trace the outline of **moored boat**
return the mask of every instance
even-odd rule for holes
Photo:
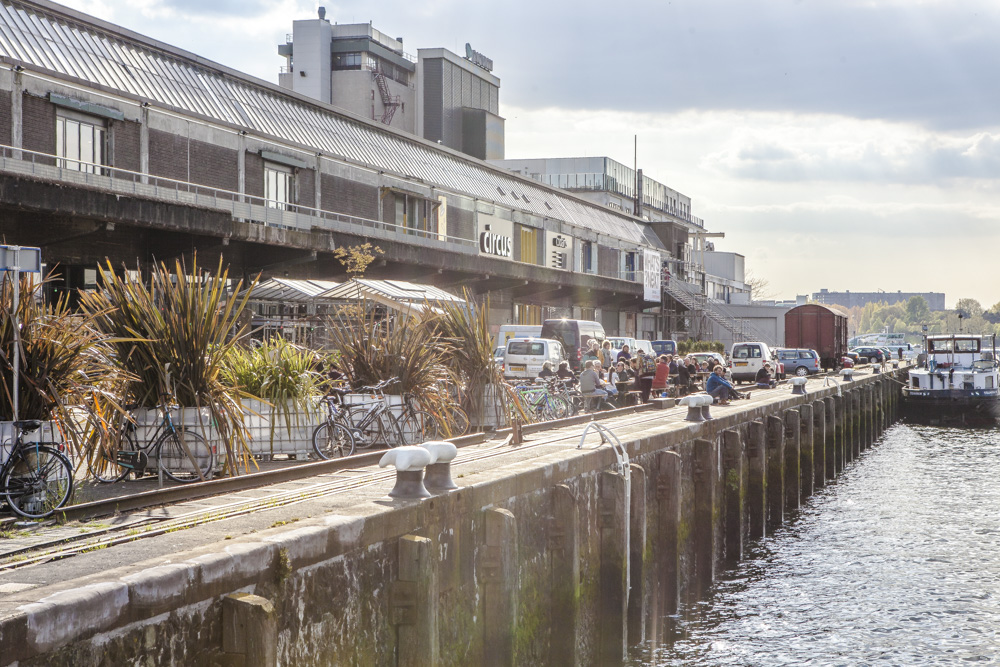
[[[984,336],[965,334],[928,335],[925,342],[926,358],[917,366],[910,369],[906,386],[902,390],[908,416],[926,421],[959,422],[995,421],[1000,415],[1000,388],[998,384],[1000,369],[997,357],[995,336]]]

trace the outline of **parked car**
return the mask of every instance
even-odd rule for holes
[[[614,336],[606,338],[606,340],[611,342],[612,348],[616,356],[622,350],[624,345],[628,345],[630,354],[634,355],[636,351],[635,339],[631,337]]]
[[[821,369],[821,363],[819,355],[815,350],[800,348],[780,348],[775,351],[780,364],[784,364],[784,374],[792,374],[800,377],[809,375],[819,373]]]
[[[677,355],[677,346],[676,341],[668,339],[666,340],[656,340],[651,342],[652,349],[656,356],[668,354]]]
[[[754,382],[757,373],[765,362],[770,362],[778,378],[783,377],[783,372],[779,361],[772,350],[766,343],[755,341],[736,343],[732,346],[730,357],[732,361],[732,373],[734,381],[738,384],[743,381]]]
[[[504,377],[509,378],[535,379],[541,371],[544,361],[551,361],[554,371],[564,358],[563,347],[558,341],[538,338],[513,338],[508,340],[504,358]]]
[[[640,339],[634,339],[634,349],[637,350],[641,349],[646,355],[651,356],[658,356],[655,352],[651,342],[646,340]]]
[[[845,356],[840,359],[840,364],[841,368],[847,368],[849,369],[854,367],[855,363],[853,359],[849,356]]]
[[[590,340],[596,340],[599,346],[607,338],[602,324],[592,321],[568,319],[550,319],[543,322],[540,337],[558,341],[562,344],[566,357],[570,362],[571,369],[576,372],[580,371],[582,357],[588,346]]]
[[[720,365],[725,368],[727,366],[724,358],[721,354],[712,352],[698,352],[689,354],[688,356],[694,357],[700,368],[702,364],[708,362],[710,372],[716,365]]]
[[[847,351],[849,352],[845,352],[843,358],[849,359],[851,362],[851,367],[862,362],[860,360],[860,356],[857,352],[851,351]]]
[[[856,347],[850,351],[857,353],[863,363],[882,363],[886,357],[885,353],[882,349],[875,347]]]

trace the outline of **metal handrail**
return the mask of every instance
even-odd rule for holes
[[[119,168],[0,144],[0,172],[37,176],[72,184],[98,188],[121,194],[128,194],[228,212],[235,218],[279,228],[310,230],[317,228],[350,232],[349,226],[361,227],[366,236],[372,232],[385,237],[409,236],[431,241],[452,244],[452,249],[469,254],[477,254],[477,241],[431,231],[400,227],[394,224],[270,199],[262,197]]]

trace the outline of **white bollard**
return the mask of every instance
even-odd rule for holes
[[[842,377],[842,381],[847,382],[853,381],[853,376],[854,368],[844,368],[839,372]]]
[[[441,491],[453,490],[459,488],[452,479],[450,470],[451,462],[457,455],[457,448],[453,443],[445,441],[427,441],[420,446],[429,451],[433,459],[426,469],[424,483],[426,488]]]
[[[397,472],[395,485],[388,495],[393,498],[410,499],[418,499],[432,497],[423,484],[424,468],[434,461],[431,452],[420,446],[401,446],[387,451],[379,461],[380,468],[391,465],[395,467]]]
[[[805,395],[807,392],[805,386],[807,382],[807,378],[803,377],[792,377],[789,381],[792,386],[792,394],[799,395]]]

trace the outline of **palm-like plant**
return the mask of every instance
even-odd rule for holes
[[[116,389],[123,377],[114,359],[113,341],[96,326],[96,319],[107,315],[102,309],[82,314],[72,312],[66,296],[49,305],[42,302],[41,292],[44,282],[22,277],[19,282],[3,278],[0,285],[0,420],[7,421],[13,419],[13,358],[15,346],[13,301],[14,289],[19,289],[16,319],[20,326],[19,415],[19,419],[58,420],[65,435],[79,448],[87,426],[100,427],[101,417],[93,409],[99,405],[102,411],[119,410]]]
[[[104,288],[98,292],[81,295],[81,303],[85,311],[105,333],[115,337],[118,363],[136,379],[129,385],[130,401],[146,408],[157,407],[162,393],[170,393],[182,407],[208,408],[226,448],[228,470],[235,473],[238,461],[249,463],[240,392],[226,385],[221,375],[224,361],[243,332],[237,320],[252,292],[248,288],[241,297],[226,301],[228,273],[220,260],[214,274],[200,271],[196,257],[190,269],[181,261],[176,262],[172,272],[162,263],[151,271],[147,284],[139,275],[126,272],[116,273],[110,265],[99,270]],[[231,292],[238,295],[243,285],[239,281]]]

